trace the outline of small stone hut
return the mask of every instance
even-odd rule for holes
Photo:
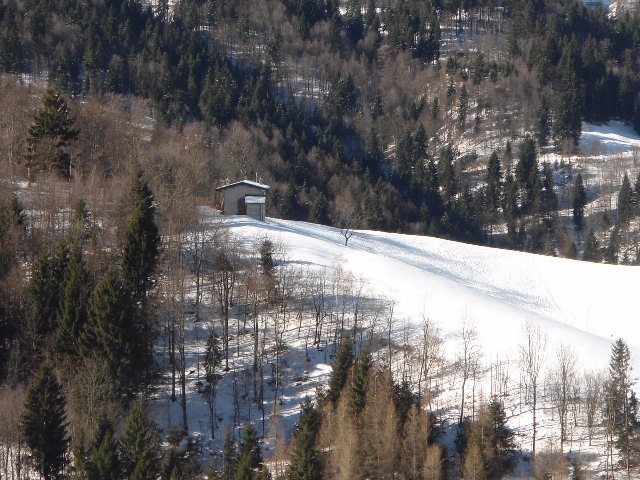
[[[266,194],[270,186],[246,180],[245,180],[217,187],[216,190],[224,193],[222,213],[225,215],[245,215],[260,221],[265,221],[266,201]]]

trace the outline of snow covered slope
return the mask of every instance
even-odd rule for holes
[[[604,265],[469,245],[435,238],[357,230],[346,247],[338,229],[300,222],[268,219],[266,224],[238,217],[229,222],[232,232],[248,239],[267,237],[286,246],[289,260],[331,267],[338,264],[369,283],[371,290],[396,301],[395,316],[398,324],[415,323],[418,327],[424,313],[441,328],[446,338],[455,338],[465,317],[475,323],[486,362],[499,355],[517,358],[517,345],[523,340],[523,324],[528,321],[537,322],[548,337],[547,357],[553,361],[556,346],[562,344],[571,345],[575,351],[580,369],[607,369],[612,341],[622,337],[631,349],[634,371],[640,371],[640,323],[637,318],[640,311],[640,267]]]

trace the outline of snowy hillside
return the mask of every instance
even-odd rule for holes
[[[346,246],[337,229],[307,223],[270,219],[264,224],[243,218],[235,218],[230,224],[233,232],[251,239],[266,236],[285,245],[291,260],[330,267],[339,264],[367,282],[375,293],[396,300],[395,316],[399,326],[406,323],[419,325],[423,313],[436,322],[447,338],[455,336],[465,316],[474,321],[481,338],[483,356],[490,360],[498,354],[515,356],[517,344],[522,336],[522,325],[529,320],[537,321],[548,335],[550,351],[558,344],[568,344],[575,348],[581,366],[597,369],[607,368],[612,340],[623,338],[630,346],[636,372],[640,370],[640,325],[634,319],[634,312],[640,311],[640,296],[637,291],[640,280],[640,269],[633,267],[604,265],[482,247],[432,238],[358,230]]]
[[[607,371],[612,342],[622,337],[630,347],[634,373],[640,371],[640,328],[634,314],[640,310],[640,269],[635,267],[602,265],[475,246],[432,238],[357,230],[346,246],[339,230],[326,226],[268,218],[266,224],[243,217],[221,217],[207,208],[202,212],[205,225],[221,222],[229,229],[229,235],[245,244],[249,251],[266,238],[278,246],[275,258],[280,268],[298,269],[305,277],[318,270],[333,276],[337,270],[365,297],[385,301],[376,329],[379,336],[387,337],[390,324],[395,363],[403,352],[417,351],[425,318],[430,319],[440,331],[447,363],[453,366],[461,354],[461,329],[476,329],[480,368],[473,378],[473,393],[466,393],[467,406],[486,399],[497,391],[495,383],[504,382],[504,400],[523,452],[531,449],[531,409],[525,403],[518,363],[518,349],[524,342],[524,328],[527,323],[537,324],[547,339],[543,375],[554,365],[559,346],[571,347],[576,356],[576,375]],[[220,451],[223,434],[233,432],[237,435],[242,424],[250,420],[261,426],[267,459],[275,451],[274,417],[289,434],[304,396],[314,396],[317,388],[327,384],[335,345],[329,342],[314,346],[300,334],[313,329],[311,320],[301,329],[302,321],[290,321],[284,332],[281,384],[273,388],[274,352],[266,361],[271,364],[271,386],[265,393],[262,413],[252,401],[251,351],[253,334],[241,329],[241,315],[236,310],[231,333],[240,331],[231,342],[233,351],[230,371],[223,372],[215,403],[215,439],[211,439],[207,398],[197,386],[202,378],[202,354],[209,324],[216,325],[216,313],[211,314],[210,322],[189,323],[187,327],[187,366],[188,376],[187,410],[190,434],[200,438],[211,455]],[[455,424],[459,410],[459,379],[452,369],[436,374],[434,407],[445,423]],[[602,471],[603,434],[590,445],[583,421],[571,426],[570,451],[590,454],[592,471]],[[159,389],[156,406],[160,426],[166,431],[181,424],[180,402],[169,402],[169,380]],[[546,405],[539,419],[539,445],[557,445],[557,425],[552,406]],[[380,343],[376,358],[385,362],[387,347]],[[277,329],[267,317],[264,321],[264,331]]]

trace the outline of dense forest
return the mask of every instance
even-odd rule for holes
[[[196,205],[216,204],[215,187],[229,180],[254,177],[273,186],[268,215],[336,226],[344,229],[365,228],[434,235],[463,241],[607,263],[640,263],[640,173],[633,161],[619,160],[600,179],[570,160],[578,145],[583,121],[625,120],[640,130],[640,18],[632,11],[619,9],[616,15],[575,2],[534,0],[494,2],[266,0],[262,1],[162,0],[149,4],[135,0],[1,0],[0,5],[0,179],[0,403],[3,407],[0,446],[3,476],[20,479],[37,472],[43,478],[196,478],[204,469],[197,446],[180,430],[162,436],[149,416],[147,403],[158,375],[154,359],[158,338],[170,345],[175,400],[185,393],[184,338],[185,282],[195,275],[199,298],[205,257],[187,258],[199,228]],[[438,419],[427,415],[423,399],[336,327],[332,334],[337,351],[329,387],[316,401],[304,403],[282,474],[289,478],[384,478],[394,471],[403,478],[496,478],[514,465],[513,439],[499,399],[487,400],[472,420],[460,417],[459,457],[447,459],[436,439]],[[240,269],[240,254],[219,233],[208,261],[221,330],[209,339],[206,356],[210,389],[229,366],[229,322],[236,287],[254,296],[254,308],[285,310],[283,279],[277,280],[268,245]],[[635,397],[628,389],[628,351],[623,341],[614,347],[604,418],[611,441],[629,467],[636,446]],[[257,432],[248,424],[241,438],[229,437],[209,478],[267,478]],[[549,151],[569,160],[552,163],[539,161]],[[349,438],[338,426],[350,421]],[[251,275],[264,285],[249,288]],[[234,274],[250,272],[241,282]]]
[[[576,2],[506,1],[502,3],[462,2],[347,2],[343,5],[331,1],[232,3],[192,0],[148,5],[133,1],[79,2],[4,2],[0,14],[0,61],[5,71],[31,79],[42,79],[81,102],[90,99],[104,105],[147,98],[150,117],[162,127],[183,135],[192,128],[202,129],[197,148],[206,150],[210,158],[197,177],[207,181],[196,193],[207,194],[220,179],[257,176],[274,187],[271,215],[335,225],[350,223],[360,227],[437,235],[468,242],[493,244],[530,251],[576,257],[591,226],[601,243],[615,243],[626,221],[616,230],[616,209],[576,233],[566,215],[558,220],[558,209],[574,208],[554,201],[557,176],[535,161],[535,155],[551,149],[570,153],[578,143],[582,120],[605,121],[614,118],[640,123],[637,16],[626,9],[612,17],[604,8],[588,8]],[[78,154],[77,174],[97,167],[107,174],[115,167]],[[494,151],[499,157],[492,170],[480,173]],[[618,259],[618,251],[604,255],[609,261]],[[521,145],[529,134],[535,145]],[[621,174],[614,185],[621,188]]]

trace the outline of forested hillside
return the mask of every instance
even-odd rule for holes
[[[0,16],[0,60],[5,71],[29,80],[46,81],[80,102],[96,103],[107,110],[143,101],[146,116],[154,120],[155,131],[166,129],[206,157],[206,164],[195,166],[203,195],[224,178],[257,177],[274,186],[271,215],[337,225],[347,222],[370,228],[432,234],[478,243],[490,243],[531,251],[575,255],[573,224],[565,218],[558,220],[552,180],[557,179],[534,161],[534,152],[571,152],[579,140],[582,120],[603,121],[616,118],[639,123],[637,17],[621,7],[616,15],[575,2],[507,1],[502,3],[462,2],[380,2],[266,1],[245,3],[187,0],[173,4],[163,1],[150,5],[134,1],[77,2],[3,1]],[[112,174],[112,165],[101,165],[85,155],[77,155],[78,173],[97,167]],[[597,223],[595,235],[608,242],[610,232]],[[499,157],[485,171],[493,151]],[[527,133],[534,142],[521,147]]]
[[[430,235],[476,243],[607,263],[640,263],[640,173],[635,153],[615,155],[579,145],[584,122],[626,121],[640,130],[640,20],[635,11],[619,7],[615,13],[574,2],[534,0],[477,1],[351,0],[170,1],[106,0],[0,0],[0,382],[2,475],[23,478],[190,478],[203,474],[202,452],[183,431],[160,432],[149,418],[146,401],[154,396],[160,376],[159,345],[171,352],[172,400],[186,402],[184,316],[208,294],[212,332],[206,358],[209,388],[229,371],[229,318],[236,314],[234,288],[244,288],[246,304],[278,318],[289,306],[267,250],[251,254],[228,243],[222,228],[206,236],[196,206],[221,204],[214,188],[228,181],[250,178],[271,185],[268,216],[336,226],[346,233],[358,228]],[[358,360],[344,352],[345,367],[337,364],[328,395],[317,406],[325,411],[321,430],[315,407],[306,404],[300,419],[316,425],[313,435],[300,426],[291,447],[291,468],[308,468],[308,441],[327,449],[341,414],[362,428],[364,403],[376,408],[367,418],[389,414],[388,423],[374,426],[392,442],[428,421],[410,387],[362,354]],[[255,433],[249,426],[242,441],[226,444],[224,466],[214,462],[212,475],[238,479],[266,477]],[[404,443],[389,464],[363,456],[362,475],[384,475],[401,463],[405,478],[418,478],[417,455],[431,459],[432,479],[461,468],[441,461],[441,452],[430,439],[429,451],[414,452]],[[503,472],[512,434],[503,430],[501,444],[482,444],[485,467]],[[638,427],[608,417],[620,448],[633,446],[624,435]],[[382,390],[369,393],[356,377],[379,370]],[[502,417],[501,405],[486,402],[481,421]],[[627,389],[607,414],[629,414]],[[264,359],[280,353],[276,330],[272,352],[263,344]],[[465,446],[485,424],[469,424]],[[350,385],[353,410],[345,409],[344,385]],[[338,326],[333,332],[333,349],[343,343]],[[333,458],[332,468],[338,469],[347,461]],[[363,442],[362,430],[347,442]],[[381,455],[383,443],[370,447]]]

